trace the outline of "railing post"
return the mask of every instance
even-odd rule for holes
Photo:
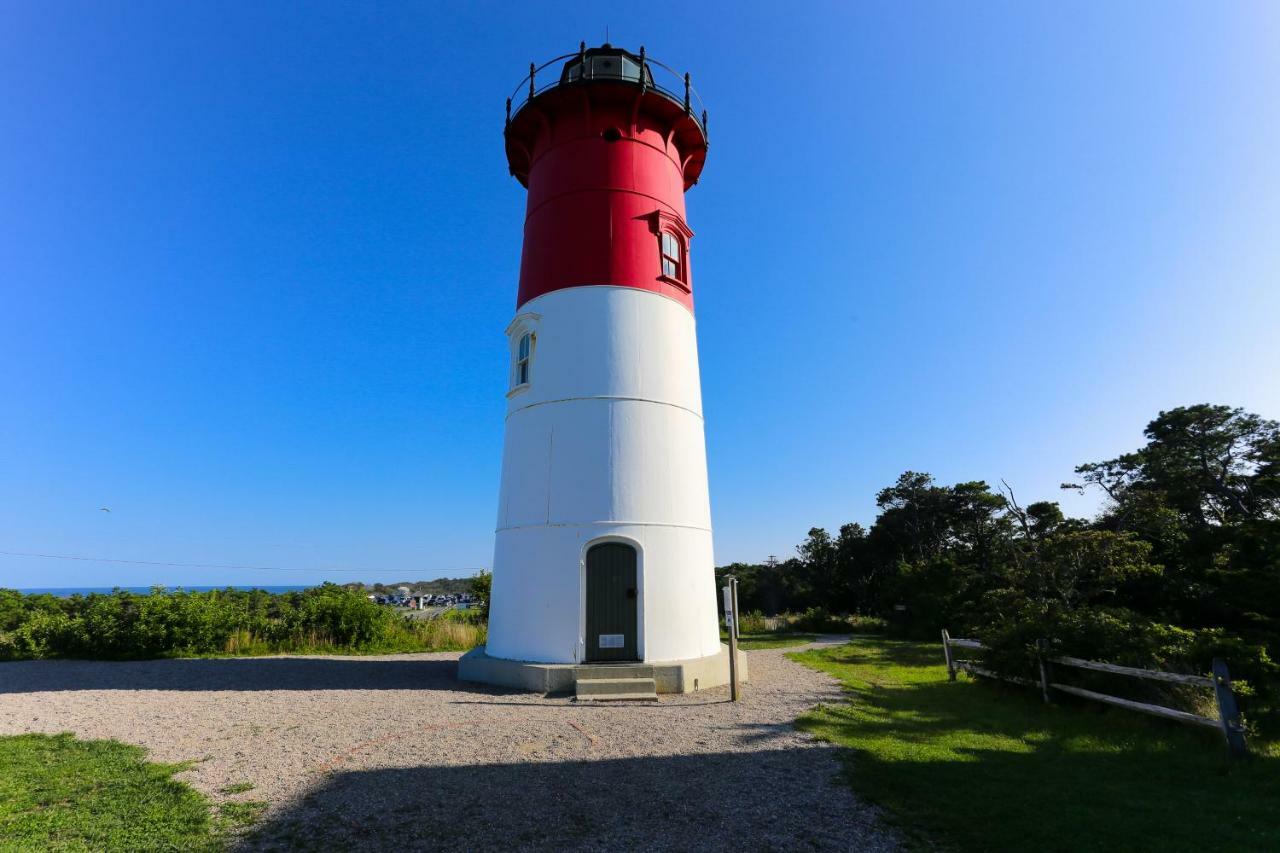
[[[511,115],[511,109],[512,103],[511,98],[506,98],[506,112],[505,127],[509,127]]]
[[[535,93],[535,84],[536,64],[532,61],[530,64],[529,81],[529,100],[533,100]]]
[[[1048,660],[1049,646],[1048,640],[1039,638],[1036,642],[1036,652],[1043,698],[1046,704],[1051,704],[1050,691],[1050,664]]]
[[[1225,661],[1216,657],[1212,663],[1214,684],[1220,720],[1229,753],[1234,756],[1244,756],[1248,751],[1243,727],[1236,699],[1232,690],[1229,671]]]
[[[702,126],[705,144],[709,145],[708,119],[707,112],[704,108],[702,112]]]
[[[942,629],[941,634],[945,660],[948,671],[949,681],[956,681],[956,671],[950,647],[950,638],[947,629]]]
[[[642,94],[647,91],[646,56],[645,48],[642,44],[639,51],[640,67],[639,72]]]
[[[691,88],[690,75],[687,71],[684,76],[685,93],[684,100],[684,108],[687,115],[691,112]]]

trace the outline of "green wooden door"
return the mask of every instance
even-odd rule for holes
[[[635,548],[621,543],[603,543],[589,548],[586,559],[586,661],[634,661],[639,659],[637,630],[638,621],[637,561]]]

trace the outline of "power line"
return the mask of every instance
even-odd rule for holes
[[[137,560],[71,555],[48,554],[0,550],[0,555],[36,558],[166,567],[197,568],[267,571],[336,573],[370,573],[374,572],[390,575],[411,573],[405,570],[380,568],[343,568],[329,569],[220,564],[209,564]],[[458,567],[444,570],[448,572],[473,572],[488,569],[484,567]]]

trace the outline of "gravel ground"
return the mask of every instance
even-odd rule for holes
[[[726,687],[639,704],[589,704],[456,682],[456,653],[369,657],[296,657],[153,661],[132,663],[45,661],[0,664],[0,734],[71,731],[84,738],[112,738],[149,747],[153,761],[198,763],[180,776],[217,800],[265,800],[271,805],[255,831],[238,842],[243,849],[393,849],[892,850],[899,846],[893,832],[837,778],[840,768],[834,749],[793,730],[792,720],[815,704],[842,700],[836,681],[784,658],[787,650],[750,651],[750,682],[738,704],[728,702]],[[220,789],[246,781],[255,787],[246,793],[226,796]]]

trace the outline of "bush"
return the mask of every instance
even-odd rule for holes
[[[327,584],[304,591],[275,595],[259,590],[226,590],[199,592],[153,590],[149,596],[120,591],[61,599],[50,596],[23,596],[11,590],[0,590],[0,660],[47,658],[130,659],[201,655],[297,652],[380,652],[467,649],[484,641],[483,615],[478,611],[451,612],[445,620],[409,620],[369,600],[361,590]]]
[[[811,607],[803,613],[789,621],[788,629],[801,632],[812,633],[846,633],[850,631],[850,624],[846,618],[835,616],[822,607]]]
[[[1246,710],[1255,716],[1274,716],[1274,691],[1280,684],[1280,667],[1269,656],[1265,645],[1247,642],[1220,629],[1194,630],[1148,620],[1128,609],[1099,607],[1064,609],[1029,604],[977,633],[988,650],[982,654],[985,666],[1003,674],[1035,678],[1036,640],[1049,639],[1051,654],[1108,662],[1126,666],[1198,675],[1208,674],[1214,657],[1222,658],[1231,669],[1233,684]],[[1067,677],[1087,687],[1093,684],[1105,692],[1158,702],[1200,713],[1205,712],[1206,691],[1173,688],[1156,684],[1074,670],[1063,670]]]
[[[768,623],[763,613],[759,609],[740,615],[738,624],[740,632],[746,634],[766,633],[769,629]]]
[[[847,618],[850,630],[854,633],[861,634],[882,634],[887,632],[888,624],[886,620],[879,617],[856,614]]]

